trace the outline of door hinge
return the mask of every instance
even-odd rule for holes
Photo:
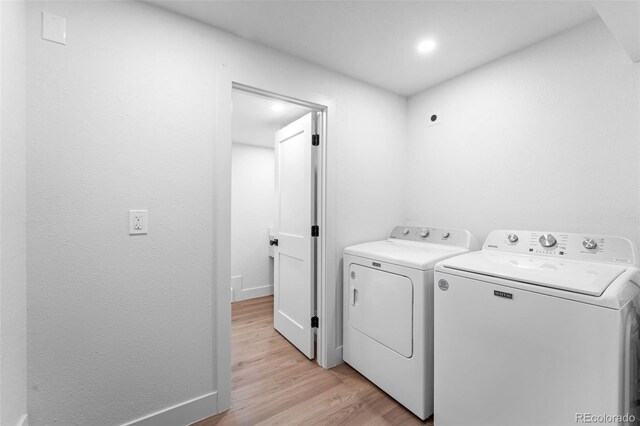
[[[318,328],[319,326],[319,320],[317,316],[313,316],[311,319],[311,327],[314,328]]]
[[[318,237],[319,235],[319,226],[317,225],[313,225],[311,228],[311,236],[314,237]]]
[[[319,146],[320,142],[320,135],[316,133],[312,135],[312,146]]]

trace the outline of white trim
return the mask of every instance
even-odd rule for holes
[[[28,415],[29,414],[24,414],[19,420],[17,424],[17,426],[29,426]]]
[[[235,302],[273,295],[274,286],[272,284],[264,286],[259,286],[245,289],[242,284],[243,280],[243,276],[241,275],[231,276],[231,301]]]
[[[260,286],[244,289],[242,286],[243,277],[240,275],[236,276],[232,276],[231,279],[231,297],[232,302],[236,302],[246,300],[272,295],[274,289],[273,285]]]
[[[231,271],[231,187],[232,135],[231,128],[232,106],[232,86],[229,68],[224,64],[220,67],[216,83],[216,127],[213,164],[214,176],[214,203],[213,210],[214,214],[213,263],[215,273],[213,287],[213,306],[215,306],[213,333],[212,337],[215,353],[213,369],[217,379],[218,407],[219,412],[225,411],[231,407],[231,287],[230,283]]]
[[[184,402],[140,418],[124,424],[121,426],[173,426],[188,425],[214,415],[218,413],[217,392],[213,392]]]
[[[265,286],[246,289],[240,289],[240,291],[234,292],[234,302],[252,299],[273,295],[274,293],[274,287],[271,285]]]
[[[337,223],[336,217],[337,207],[337,191],[336,166],[338,162],[337,149],[328,149],[328,139],[336,140],[328,123],[336,118],[336,104],[332,99],[327,105],[322,122],[322,128],[320,132],[320,162],[321,178],[319,178],[321,207],[319,211],[320,237],[320,251],[322,255],[318,260],[320,285],[318,303],[319,330],[318,337],[318,363],[325,368],[331,368],[343,362],[342,353],[342,343],[338,344],[337,337],[339,332],[338,327],[342,327],[342,321],[338,320],[342,313],[342,306],[337,306],[341,296],[341,291],[338,287],[342,277],[338,267],[336,253],[337,239],[336,235]]]

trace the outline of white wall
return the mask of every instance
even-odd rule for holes
[[[409,221],[470,229],[481,242],[492,229],[506,228],[596,233],[622,235],[639,242],[640,192],[638,165],[640,146],[639,129],[640,69],[630,61],[600,20],[596,19],[566,32],[467,73],[410,98],[409,103],[409,168],[406,204]],[[441,111],[442,124],[427,128],[428,118],[433,111]]]
[[[73,425],[118,424],[214,391],[212,324],[213,238],[212,234],[213,80],[210,74],[217,64],[205,29],[141,4],[109,2],[29,3],[28,12],[28,218],[28,322],[29,408],[31,425],[56,424]],[[65,46],[41,40],[40,11],[45,10],[67,18],[69,44]],[[128,209],[149,209],[149,235],[128,236]]]
[[[240,278],[231,283],[238,282],[237,286],[233,285],[233,300],[235,301],[264,296],[273,293],[273,259],[269,257],[268,228],[274,226],[275,212],[275,166],[274,149],[237,143],[233,143],[232,152],[232,194],[231,217],[231,276]]]
[[[27,328],[26,321],[26,238],[25,145],[26,120],[25,111],[25,6],[24,2],[4,1],[0,3],[0,44],[1,55],[0,70],[0,204],[2,211],[0,218],[0,425],[20,425],[27,412],[26,376],[27,372],[26,359]]]
[[[226,184],[214,181],[214,147],[231,142],[216,139],[216,127],[224,124],[215,121],[216,80],[224,63],[236,81],[307,100],[323,96],[334,101],[330,146],[337,161],[327,167],[339,189],[334,206],[337,261],[345,245],[385,236],[390,228],[403,219],[402,169],[405,158],[406,99],[369,86],[145,4],[125,2],[56,2],[29,3],[27,45],[28,60],[27,115],[29,128],[27,157],[28,249],[29,410],[31,424],[119,424],[215,391],[217,379],[216,363],[214,255],[218,236],[212,229],[227,229],[231,224],[214,222],[214,200]],[[68,45],[58,45],[40,40],[40,13],[42,9],[68,18]],[[148,236],[127,236],[127,209],[148,209],[150,223]]]

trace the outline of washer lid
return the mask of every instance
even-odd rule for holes
[[[422,270],[426,270],[433,269],[436,263],[442,260],[468,251],[466,248],[418,242],[390,239],[392,240],[381,241],[366,243],[348,247],[344,251],[344,253],[370,259],[374,261],[386,262],[401,266]]]
[[[628,268],[610,264],[585,262],[523,255],[516,255],[481,251],[449,259],[442,263],[443,268],[459,270],[516,281],[537,286],[548,287],[570,292],[599,297],[603,294],[609,285]]]

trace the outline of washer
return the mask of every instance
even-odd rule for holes
[[[587,234],[498,230],[490,233],[482,250],[443,261],[436,266],[434,303],[435,419],[436,425],[565,425],[586,423],[639,424],[640,366],[640,277],[635,244],[625,238]]]
[[[426,227],[407,227],[399,226],[394,228],[387,240],[367,243],[346,248],[344,258],[344,316],[343,357],[346,362],[422,419],[429,417],[433,412],[433,268],[438,261],[468,252],[477,245],[471,234],[466,230]]]

